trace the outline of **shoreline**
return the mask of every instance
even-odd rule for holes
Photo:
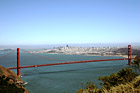
[[[45,54],[56,54],[69,55],[77,55],[90,56],[104,56],[109,57],[110,56],[121,57],[128,58],[128,55],[97,55],[85,54],[73,54],[61,53],[42,53]],[[136,56],[137,55],[133,55],[132,58],[135,58]]]

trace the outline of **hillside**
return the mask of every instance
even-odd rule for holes
[[[95,84],[91,82],[87,82],[87,84],[85,88],[81,89],[78,90],[77,93],[140,93],[140,75],[139,75],[132,71],[132,69],[129,68],[123,69],[118,72],[119,73],[114,73],[109,76],[99,77],[99,80],[103,81],[100,83],[102,87],[100,88],[98,88]]]
[[[140,93],[140,76],[139,76],[130,82],[125,84],[121,84],[117,86],[111,87],[108,91],[106,88],[98,89],[93,88],[93,89],[88,88],[83,90],[78,90],[77,93]],[[90,86],[93,87],[93,86],[94,85]]]
[[[12,70],[4,68],[5,67],[0,66],[0,93],[29,93],[24,87],[24,85],[23,87],[24,82],[21,78],[16,75],[17,74],[12,71]]]
[[[128,48],[121,48],[119,49],[115,51],[114,50],[114,54],[122,53],[120,54],[124,55],[127,55],[128,53]],[[140,55],[140,50],[134,49],[132,49],[132,54],[135,55]]]

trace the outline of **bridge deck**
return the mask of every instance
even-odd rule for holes
[[[82,63],[95,62],[109,61],[113,61],[122,60],[128,60],[128,58],[121,58],[119,59],[110,59],[96,60],[92,60],[78,61],[74,61],[68,62],[58,63],[46,64],[36,65],[22,66],[18,68],[29,68],[36,67],[49,66],[58,65],[71,64]],[[17,69],[17,67],[11,67],[8,69]],[[134,59],[133,57],[132,59]]]

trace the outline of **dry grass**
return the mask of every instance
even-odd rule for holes
[[[117,86],[112,87],[108,90],[105,88],[104,87],[100,89],[94,88],[96,89],[85,88],[87,89],[81,89],[76,92],[79,93],[140,93],[140,76],[137,77],[133,80],[130,82],[125,84],[121,84]]]
[[[23,83],[23,80],[18,76],[16,76],[18,75],[11,70],[6,68],[5,68],[2,66],[0,66],[0,76],[1,76],[5,75],[6,77],[11,76],[12,76],[18,81],[22,81]]]
[[[109,90],[103,89],[103,92],[106,93],[140,93],[140,76],[139,76],[130,82],[125,84],[121,84],[118,86],[113,87]]]

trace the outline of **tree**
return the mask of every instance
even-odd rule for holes
[[[120,91],[123,89],[125,89],[122,91],[125,91],[127,89],[132,88],[131,91],[135,90],[136,92],[139,88],[133,86],[134,85],[140,87],[140,79],[137,80],[136,77],[139,75],[131,70],[133,69],[127,68],[121,70],[117,73],[114,73],[109,76],[99,77],[99,81],[100,80],[102,81],[101,86],[102,84],[102,88],[100,89],[98,89],[96,85],[93,83],[89,81],[84,89],[80,89],[76,92],[79,93],[110,93],[114,92],[112,90],[116,87],[118,88],[116,88],[115,92],[116,91],[115,93],[125,93]],[[135,84],[131,84],[132,86],[129,86],[129,83],[132,82],[133,79],[134,83]],[[126,87],[121,86],[123,85]],[[131,92],[126,91],[129,93]],[[120,87],[117,87],[118,85]],[[137,91],[136,93],[138,93]],[[125,85],[126,84],[128,85]],[[108,92],[109,91],[111,92]]]
[[[133,63],[133,65],[136,70],[137,72],[137,70],[140,71],[140,57],[137,56],[134,60]]]
[[[125,69],[123,69],[117,73],[114,73],[109,76],[99,77],[99,81],[100,80],[103,82],[101,83],[102,87],[103,87],[107,89],[109,89],[114,86],[116,86],[120,84],[124,84],[131,81],[137,76],[139,75],[135,73],[131,70],[133,69],[127,68]]]

